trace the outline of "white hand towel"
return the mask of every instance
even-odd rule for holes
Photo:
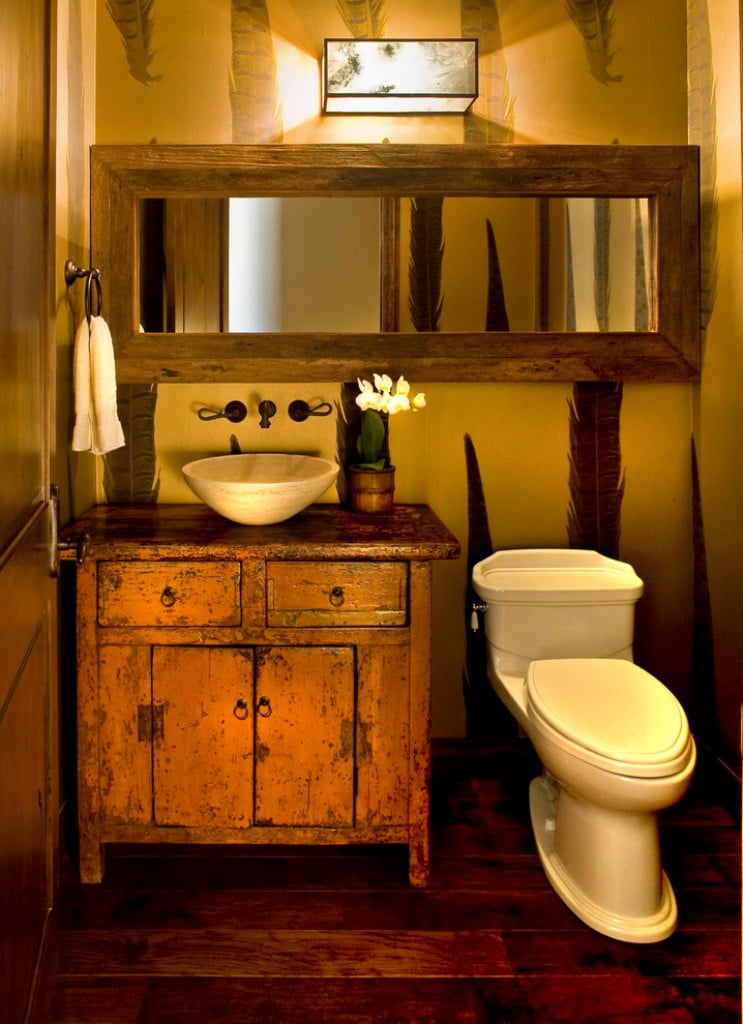
[[[86,319],[82,321],[76,334],[73,359],[74,371],[75,421],[71,448],[76,451],[89,451],[100,456],[125,445],[125,439],[118,416],[116,378],[113,344],[109,328],[102,316],[92,316],[89,325]]]

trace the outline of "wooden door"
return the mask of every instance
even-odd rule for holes
[[[40,986],[54,900],[57,815],[57,723],[55,670],[56,588],[50,574],[51,514],[49,471],[53,361],[50,357],[53,304],[50,271],[53,231],[52,91],[50,83],[53,5],[46,0],[6,0],[0,7],[0,196],[0,236],[3,240],[3,268],[0,279],[0,642],[0,969],[0,1016],[12,1022],[28,1020]]]
[[[255,815],[257,824],[279,826],[351,827],[354,823],[354,650],[349,647],[297,647],[257,648],[256,653],[256,716],[255,720],[256,754]]]
[[[154,647],[152,664],[153,722],[154,818],[157,825],[175,825],[206,828],[245,827],[251,825],[253,804],[253,653],[251,648],[177,647]]]

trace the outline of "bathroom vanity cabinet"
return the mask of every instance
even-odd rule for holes
[[[78,779],[81,880],[101,881],[104,843],[122,842],[334,844],[395,843],[408,845],[410,883],[424,886],[429,868],[430,685],[432,560],[458,557],[458,541],[426,506],[397,506],[391,514],[364,517],[333,505],[316,505],[286,523],[263,527],[234,525],[202,505],[96,506],[65,532],[76,543]]]

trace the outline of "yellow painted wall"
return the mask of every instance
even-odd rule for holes
[[[708,0],[712,59],[714,68],[717,133],[716,172],[718,243],[718,274],[715,303],[705,338],[702,381],[695,396],[694,430],[698,448],[713,621],[717,709],[727,758],[739,769],[741,686],[743,675],[743,545],[742,475],[743,423],[743,300],[741,294],[743,278],[743,218],[741,208],[741,89],[739,5],[722,0]]]
[[[69,446],[73,413],[71,389],[73,340],[76,328],[84,314],[84,287],[81,281],[67,289],[63,273],[64,262],[70,257],[80,267],[89,267],[89,206],[87,199],[90,190],[88,150],[94,139],[96,54],[89,41],[95,38],[96,0],[61,0],[57,5],[56,41],[57,45],[56,203],[55,218],[57,229],[55,266],[58,272],[55,280],[56,302],[56,443],[52,458],[51,479],[60,486],[60,514],[63,522],[85,510],[95,500],[98,459],[91,455],[71,452]]]
[[[416,378],[415,367],[402,367],[415,389],[426,390],[430,404],[421,416],[399,417],[392,425],[392,453],[398,468],[398,500],[427,501],[466,546],[466,493],[463,436],[469,432],[475,443],[485,484],[493,542],[498,546],[566,544],[569,384],[429,384]],[[613,72],[623,80],[604,86],[589,76],[581,41],[560,0],[533,4],[500,3],[502,33],[518,143],[684,143],[686,139],[685,3],[681,0],[623,0],[615,5]],[[626,385],[622,430],[627,479],[621,553],[637,566],[647,585],[638,615],[637,660],[662,678],[686,701],[690,688],[691,543],[689,445],[692,423],[692,389],[686,385]],[[102,1],[98,0],[97,142],[230,142],[231,134],[228,88],[230,0],[154,0],[155,29],[151,72],[163,78],[144,86],[129,77],[120,40]],[[319,118],[319,59],[324,36],[348,35],[332,0],[267,0],[284,98],[286,142],[339,141],[462,142],[459,118]],[[230,399],[273,398],[281,410],[269,432],[260,430],[254,417],[234,431],[247,451],[267,446],[334,454],[334,420],[289,424],[283,411],[292,397],[335,399],[339,382],[301,387],[246,384],[241,387],[161,385],[158,402],[157,433],[162,500],[190,500],[177,472],[185,458],[225,450],[232,427],[200,424],[193,410],[193,402],[224,403]],[[460,677],[464,646],[464,562],[435,568],[434,734],[461,735],[465,723]],[[411,0],[386,4],[388,36],[459,34],[459,0]],[[298,82],[301,104],[294,103],[292,82]],[[370,352],[369,374],[376,369]]]

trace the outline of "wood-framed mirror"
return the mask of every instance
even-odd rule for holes
[[[201,145],[93,146],[92,151],[92,259],[101,272],[105,313],[115,342],[118,380],[132,382],[349,381],[372,372],[404,373],[421,381],[547,381],[624,380],[689,381],[698,379],[700,366],[698,149],[684,146],[377,145]],[[264,271],[248,270],[228,287],[227,249],[236,229],[226,200],[352,199],[366,199],[365,219],[377,221],[379,234],[364,243],[345,206],[339,219],[347,235],[334,236],[322,204],[314,204],[299,237],[343,254],[339,268],[313,274],[316,261],[313,247],[295,263],[292,279],[283,256],[267,273],[265,246],[253,257]],[[453,270],[439,286],[443,314],[437,330],[417,330],[410,324],[408,285],[414,199],[422,207],[443,198],[443,253]],[[315,320],[261,321],[226,331],[229,294],[239,295],[250,280],[255,298],[243,304],[252,309],[286,268],[289,292],[304,292],[303,315],[324,277],[331,289],[317,304],[324,311],[372,303],[371,321]],[[193,237],[176,245],[189,254],[172,275],[172,250],[163,250],[163,217],[190,226]],[[363,261],[372,265],[372,299],[357,297],[354,289]],[[500,289],[498,330],[486,330],[493,291]],[[619,243],[627,250],[610,277],[605,275]],[[204,314],[204,295],[213,291],[219,300]],[[486,244],[489,233],[495,235],[495,264]],[[526,239],[525,251],[516,251],[515,238]],[[296,242],[283,251],[296,255]]]

